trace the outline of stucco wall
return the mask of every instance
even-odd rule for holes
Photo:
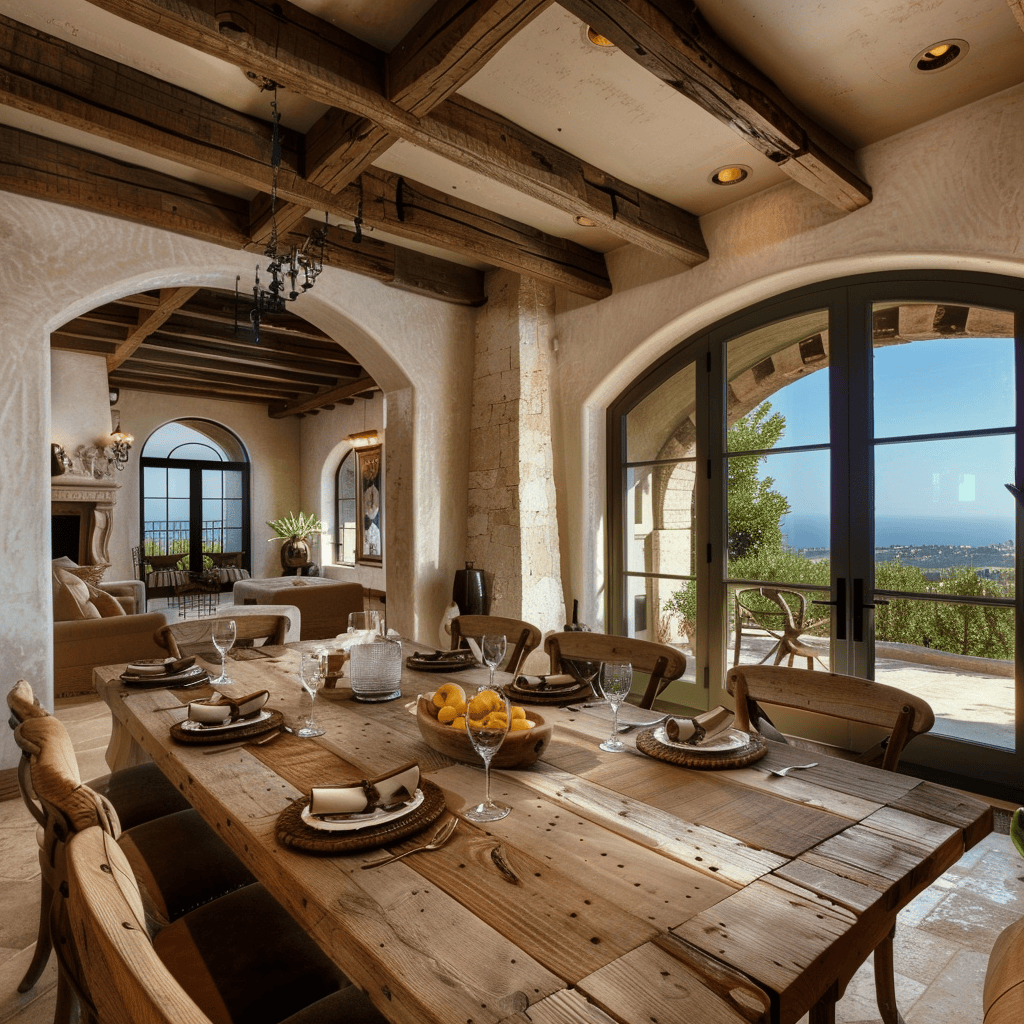
[[[3,448],[0,505],[4,527],[0,549],[0,677],[7,687],[20,677],[28,678],[47,702],[52,700],[52,618],[49,561],[50,330],[113,298],[153,288],[192,285],[232,289],[238,273],[248,278],[255,268],[252,256],[123,221],[4,193],[0,209],[0,281],[7,299],[0,322],[0,346],[6,370],[0,400],[0,425],[6,437],[19,439]],[[303,301],[303,315],[352,351],[388,395],[388,492],[393,500],[388,535],[389,622],[410,635],[434,636],[464,546],[465,468],[462,452],[469,381],[460,371],[463,354],[471,350],[473,311],[389,288],[369,279],[328,268]],[[0,770],[15,766],[18,755],[9,730],[0,731]],[[124,427],[143,437],[145,414],[121,399]]]

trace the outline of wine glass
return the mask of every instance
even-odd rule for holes
[[[226,655],[234,645],[236,637],[236,622],[232,619],[214,619],[211,630],[211,639],[214,646],[221,656],[221,667],[219,676],[210,682],[217,691],[234,684],[228,676],[226,672]]]
[[[490,674],[489,683],[490,688],[494,690],[494,681],[495,669],[503,661],[507,647],[507,641],[505,635],[490,634],[482,637],[481,649],[482,659],[489,669]]]
[[[315,720],[315,702],[317,694],[324,684],[327,656],[325,651],[319,651],[312,653],[301,653],[299,661],[299,671],[300,679],[303,689],[310,695],[310,713],[305,725],[299,728],[296,732],[297,736],[308,738],[324,735],[324,729],[318,726]]]
[[[600,749],[611,752],[619,752],[627,750],[629,746],[617,738],[618,725],[617,720],[619,706],[630,693],[632,682],[632,665],[628,662],[605,662],[602,667],[602,687],[612,709],[612,727],[610,737],[599,745]]]
[[[501,819],[510,813],[512,807],[492,801],[490,794],[490,766],[492,758],[500,747],[509,730],[510,710],[508,698],[492,689],[486,690],[481,689],[475,697],[467,703],[465,722],[466,731],[473,747],[483,760],[485,768],[485,798],[483,802],[465,811],[464,815],[467,819],[478,822],[487,822]],[[502,650],[506,639],[501,636]]]

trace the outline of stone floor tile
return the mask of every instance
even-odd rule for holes
[[[918,926],[921,930],[954,942],[967,949],[988,955],[994,942],[995,936],[1010,924],[1021,917],[1020,906],[997,903],[976,893],[967,884],[962,884],[952,891],[925,916]]]
[[[56,998],[56,959],[52,957],[36,985],[27,993],[19,994],[16,989],[31,962],[35,942],[27,948],[19,951],[16,955],[0,963],[0,1024],[52,1024]]]
[[[931,984],[911,1008],[903,1012],[907,1024],[980,1024],[983,1016],[981,994],[988,958],[988,954],[964,949],[951,960],[943,974]]]
[[[836,1008],[836,1024],[851,1024],[862,1021],[879,1019],[876,994],[873,964],[873,958],[869,958],[853,977]],[[894,976],[897,1004],[904,1014],[917,1001],[927,988],[927,984],[904,975],[897,971]]]
[[[40,884],[37,877],[24,880],[8,881],[4,886],[4,894],[2,904],[3,912],[0,916],[0,947],[22,949],[35,942],[38,930],[39,918]]]
[[[922,984],[927,985],[934,981],[961,947],[956,943],[918,929],[906,927],[898,927],[894,941],[894,963],[895,973]]]

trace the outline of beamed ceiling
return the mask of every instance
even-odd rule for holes
[[[838,216],[855,215],[873,196],[856,156],[858,149],[1024,81],[1023,0],[858,0],[826,0],[810,5],[784,0],[352,0],[30,0],[0,0],[0,189],[67,204],[261,254],[271,233],[270,95],[258,85],[276,82],[283,129],[276,209],[279,235],[299,239],[329,216],[328,263],[403,289],[470,306],[483,302],[483,271],[500,266],[596,300],[612,293],[605,255],[627,243],[669,259],[681,272],[709,258],[701,219],[736,201],[791,181],[806,204],[827,204]],[[351,397],[363,372],[336,345],[293,316],[264,331],[260,350],[208,311],[232,306],[230,295],[176,289],[125,298],[55,332],[54,346],[106,354],[114,384],[167,391],[167,368],[190,366],[216,394],[267,403],[273,414],[305,411]],[[946,69],[925,74],[913,67],[915,54],[943,40],[958,40],[965,55]],[[744,165],[747,179],[723,188],[708,179],[724,165]],[[615,44],[599,48],[587,40],[588,25]]]

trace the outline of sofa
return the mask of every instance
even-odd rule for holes
[[[322,578],[282,577],[283,578],[240,581],[234,585],[234,601],[237,606],[287,604],[298,608],[301,613],[301,640],[331,639],[347,631],[349,612],[365,610],[362,584],[327,580]]]

